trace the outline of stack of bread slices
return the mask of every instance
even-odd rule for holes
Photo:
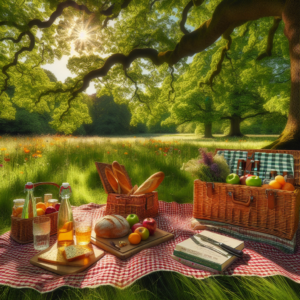
[[[39,255],[38,260],[43,262],[60,265],[67,265],[69,261],[70,262],[77,261],[90,256],[94,254],[94,252],[92,246],[88,245],[84,246],[78,245],[72,245],[70,246],[57,248],[53,248],[52,250],[46,252]]]

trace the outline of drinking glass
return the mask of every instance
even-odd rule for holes
[[[79,245],[86,245],[90,243],[91,238],[92,224],[92,220],[91,216],[80,216],[82,217],[77,217],[74,219],[75,227],[76,244]]]
[[[42,216],[35,218],[33,220],[33,229],[34,245],[34,249],[37,250],[43,250],[49,247],[50,233],[50,222],[51,222],[49,217],[45,217]]]

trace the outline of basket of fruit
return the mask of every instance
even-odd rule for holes
[[[35,201],[30,201],[27,214],[24,213],[25,203],[24,199],[18,199],[14,201],[14,206],[12,211],[11,220],[11,230],[10,235],[12,239],[19,243],[28,243],[33,242],[33,219],[41,217],[45,215],[50,218],[51,225],[50,234],[51,235],[57,234],[57,222],[59,206],[59,203],[54,203],[58,200],[47,203],[40,202],[35,204]],[[32,183],[32,189],[39,185],[43,185],[48,184],[57,186],[59,189],[59,185],[52,183]],[[34,209],[36,213],[36,217],[34,217]],[[30,199],[34,199],[32,196]],[[35,210],[33,207],[34,204]]]
[[[202,160],[193,160],[183,166],[184,170],[190,171],[200,179],[194,180],[194,191],[193,214],[194,218],[226,223],[291,240],[298,229],[300,200],[299,186],[300,182],[299,165],[300,151],[276,150],[236,150],[216,149],[215,157],[201,148]]]
[[[105,215],[109,215],[114,214],[126,217],[130,214],[136,214],[141,219],[149,217],[155,217],[158,213],[158,195],[155,190],[164,179],[164,172],[158,172],[150,177],[139,187],[136,184],[133,188],[130,179],[126,171],[125,167],[115,161],[111,164],[95,162],[96,166],[98,172],[106,193],[108,194],[106,209]]]

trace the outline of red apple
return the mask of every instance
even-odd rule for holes
[[[50,214],[56,212],[56,209],[53,207],[48,207],[45,212],[45,214]]]
[[[139,227],[135,229],[134,233],[138,233],[141,237],[142,240],[147,240],[149,237],[149,230],[147,228],[143,227]]]
[[[56,211],[59,211],[60,205],[60,203],[57,203],[55,206]]]
[[[242,185],[246,185],[246,180],[249,176],[250,177],[255,175],[248,174],[247,175],[241,176],[240,179],[240,184]]]
[[[134,224],[131,228],[132,232],[136,231],[134,230],[137,229],[139,227],[143,227],[143,224],[141,223],[138,223]]]
[[[156,221],[152,218],[147,218],[145,219],[144,219],[143,223],[143,227],[146,227],[149,231],[150,235],[154,235],[154,233],[157,227],[157,225]]]

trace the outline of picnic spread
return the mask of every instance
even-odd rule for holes
[[[95,287],[108,284],[120,288],[125,288],[141,277],[156,271],[171,271],[200,279],[216,275],[265,276],[282,275],[300,283],[299,216],[300,196],[298,188],[299,184],[299,165],[300,151],[249,150],[245,151],[217,149],[215,155],[199,148],[202,159],[188,161],[181,169],[197,175],[194,184],[194,199],[193,204],[166,203],[158,200],[157,188],[165,178],[164,172],[158,172],[149,177],[140,187],[133,185],[125,167],[116,162],[109,164],[96,162],[95,164],[107,196],[107,204],[102,205],[91,203],[75,207],[70,204],[72,189],[68,183],[64,183],[60,186],[54,183],[30,183],[25,184],[26,199],[14,199],[11,231],[0,236],[0,284],[18,288],[29,287],[44,293],[63,286],[78,287]],[[51,184],[59,188],[60,203],[49,194],[44,194],[44,202],[37,202],[33,194],[34,187],[42,184]]]

